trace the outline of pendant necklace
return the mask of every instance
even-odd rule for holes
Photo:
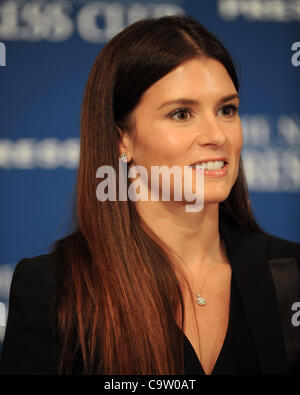
[[[202,296],[201,295],[205,284],[209,273],[211,270],[215,262],[212,260],[211,264],[204,280],[199,292],[193,292],[196,296],[196,300],[199,305],[201,306],[205,306],[207,302],[206,298],[205,298]]]
[[[204,288],[206,281],[211,270],[214,265],[215,262],[212,258],[210,266],[205,277],[201,287],[199,291],[200,292],[196,292],[192,291],[195,296],[196,296],[196,300],[197,304],[201,306],[205,306],[207,302],[207,299],[202,296],[202,292]]]

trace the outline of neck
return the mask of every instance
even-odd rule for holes
[[[170,248],[179,256],[182,266],[195,273],[204,270],[210,265],[212,259],[221,262],[224,257],[224,253],[220,239],[219,228],[219,203],[206,204],[201,212],[186,212],[183,206],[170,204],[170,202],[139,201],[135,204],[140,215],[154,233]]]

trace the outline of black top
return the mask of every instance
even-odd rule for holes
[[[288,241],[266,233],[258,234],[242,231],[235,225],[221,218],[221,233],[226,245],[227,254],[232,270],[232,284],[228,331],[221,351],[212,374],[261,374],[265,375],[300,374],[300,330],[298,313],[295,309],[295,302],[300,301],[300,244]],[[0,361],[0,373],[17,374],[57,374],[59,348],[53,338],[52,325],[49,312],[57,288],[53,268],[65,264],[57,253],[51,253],[21,260],[18,264],[12,279],[10,294],[8,319]],[[189,341],[185,339],[184,345],[186,374],[204,374],[196,354]]]
[[[228,326],[223,345],[212,372],[211,375],[233,375],[256,374],[260,374],[260,371],[253,341],[251,338],[249,329],[246,322],[237,288],[233,277],[232,276],[231,287],[231,291],[229,317]],[[185,374],[206,375],[197,356],[190,342],[186,336],[184,336],[184,348]]]

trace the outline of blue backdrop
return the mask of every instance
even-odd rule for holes
[[[141,1],[101,1],[1,0],[0,5],[0,102],[1,107],[0,140],[1,213],[0,234],[1,245],[0,258],[0,343],[4,333],[7,315],[9,286],[13,269],[20,259],[48,252],[50,243],[65,233],[71,207],[79,150],[79,122],[81,101],[86,80],[95,57],[109,39],[129,24],[141,18],[178,13],[194,16],[220,38],[232,54],[236,62],[241,84],[241,115],[244,137],[243,155],[252,205],[258,221],[268,232],[283,238],[300,242],[300,110],[299,106],[300,66],[300,0],[273,0]]]

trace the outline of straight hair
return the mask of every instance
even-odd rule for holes
[[[183,337],[184,310],[182,295],[174,269],[174,256],[172,251],[155,235],[138,214],[134,203],[130,201],[97,201],[96,196],[97,180],[95,175],[98,166],[109,165],[118,170],[119,150],[119,138],[118,127],[130,130],[130,116],[145,91],[157,81],[187,60],[204,57],[213,58],[222,63],[230,76],[237,91],[239,87],[238,77],[231,57],[219,40],[196,20],[186,16],[166,16],[161,18],[141,20],[129,26],[110,40],[99,53],[90,72],[82,101],[80,155],[76,186],[76,201],[74,215],[74,232],[54,243],[54,250],[60,253],[61,258],[58,268],[57,287],[58,291],[55,301],[56,327],[60,348],[59,373],[64,374],[80,373],[87,374],[148,374],[155,375],[184,374]],[[251,209],[242,160],[240,156],[239,174],[228,198],[219,205],[220,217],[227,216],[242,231],[261,232]]]

